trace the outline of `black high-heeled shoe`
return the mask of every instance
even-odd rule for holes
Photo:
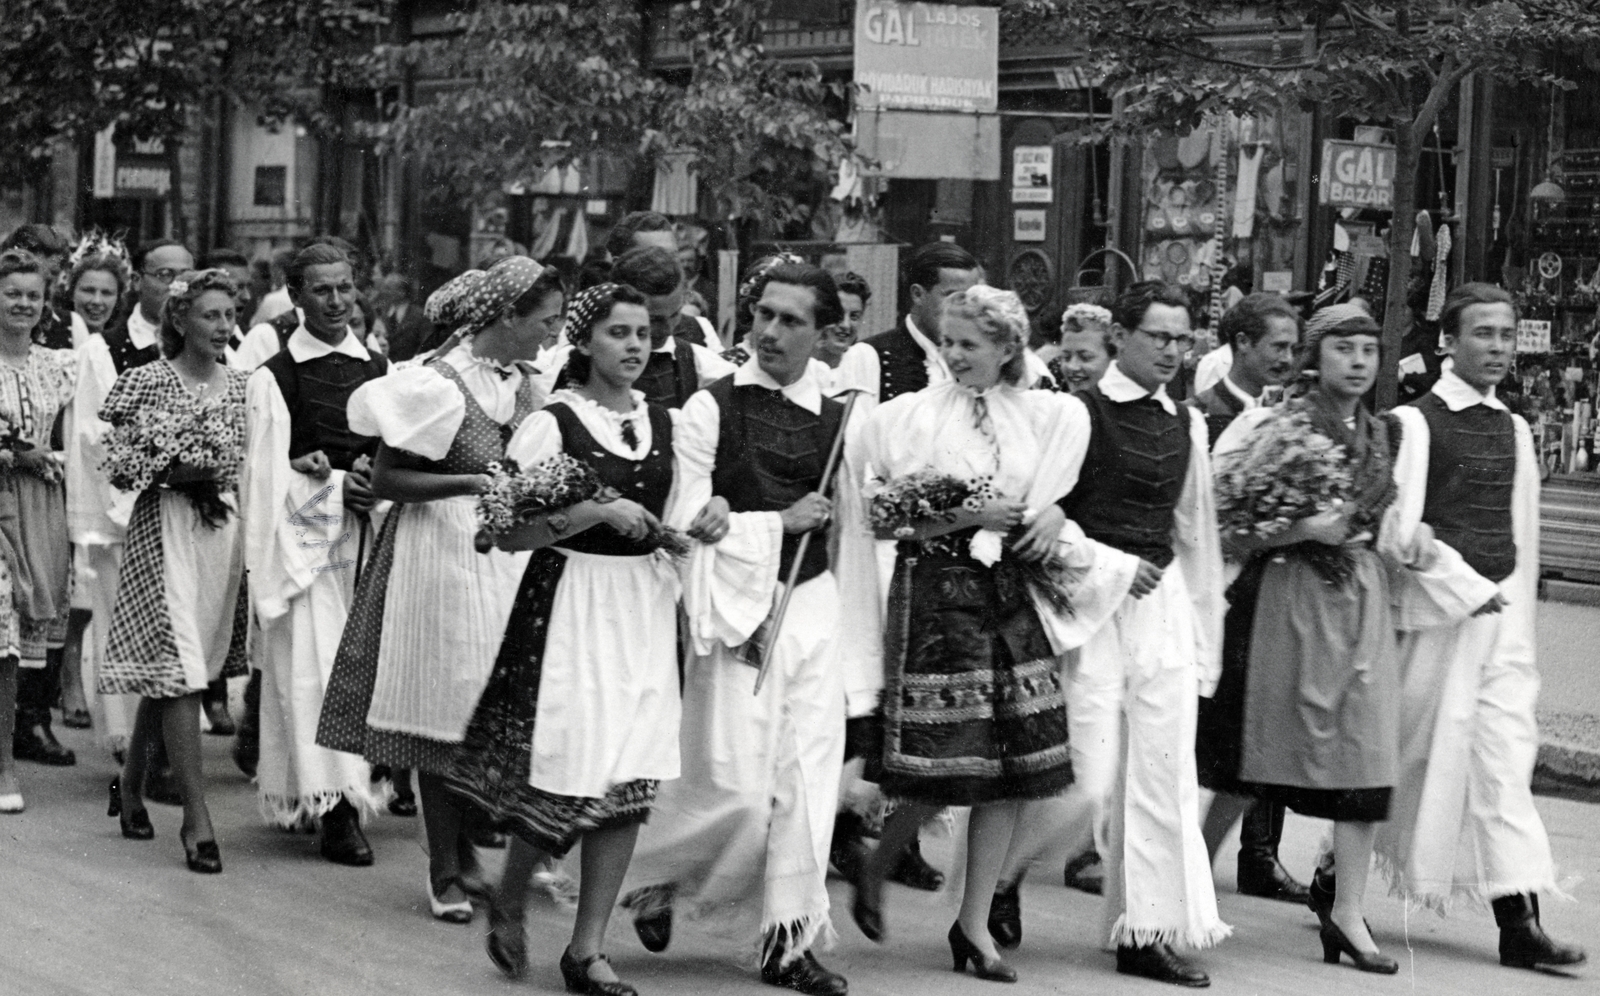
[[[122,836],[128,839],[139,840],[151,840],[154,836],[154,830],[146,810],[142,807],[136,811],[125,814],[120,794],[120,777],[115,777],[110,781],[107,817],[118,817]]]
[[[610,960],[601,952],[580,961],[571,954],[570,946],[563,951],[559,964],[567,992],[595,996],[638,996],[637,989],[623,981],[605,982],[592,979],[588,974],[588,967],[597,962]]]
[[[180,830],[180,840],[185,849],[187,866],[191,871],[202,874],[217,874],[223,871],[219,848],[215,840],[202,841],[191,843],[188,837],[189,830],[185,828]]]
[[[950,929],[948,937],[955,972],[963,972],[970,961],[977,977],[983,980],[1010,983],[1015,983],[1018,978],[1016,971],[999,958],[989,959],[967,938],[958,920]]]
[[[1398,962],[1378,952],[1368,953],[1357,950],[1338,925],[1330,919],[1323,923],[1320,933],[1325,964],[1339,964],[1341,953],[1349,956],[1360,971],[1380,974],[1396,974],[1399,969]]]

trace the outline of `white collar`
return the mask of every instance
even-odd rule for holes
[[[364,361],[370,359],[370,355],[363,345],[347,329],[346,333],[337,345],[330,345],[309,332],[302,322],[288,340],[287,349],[295,363],[302,363],[334,353],[338,353]]]
[[[1504,403],[1497,398],[1495,388],[1491,387],[1487,393],[1481,393],[1475,388],[1467,383],[1452,369],[1445,369],[1432,389],[1432,393],[1437,394],[1451,412],[1455,412],[1480,404],[1492,409],[1504,411],[1508,410]]]
[[[1225,375],[1220,382],[1244,405],[1245,410],[1250,410],[1261,406],[1263,399],[1248,394],[1232,381],[1231,376]]]
[[[144,316],[139,306],[136,303],[128,317],[126,325],[132,345],[139,349],[146,349],[156,344],[159,338],[158,326],[149,322]]]
[[[919,329],[912,317],[908,314],[905,319],[905,326],[907,331],[913,339],[923,350],[930,360],[934,360],[942,366],[943,360],[939,347]]]
[[[1177,415],[1176,406],[1166,392],[1165,385],[1161,385],[1153,392],[1148,391],[1124,373],[1117,362],[1113,360],[1098,385],[1101,392],[1112,402],[1124,403],[1152,396],[1169,415]]]
[[[661,346],[652,349],[652,353],[659,353],[670,354],[674,353],[677,347],[678,341],[675,335],[669,335]]]
[[[752,357],[734,373],[734,386],[756,385],[769,390],[780,391],[787,399],[814,415],[819,414],[822,406],[822,393],[808,365],[807,370],[794,382],[786,386],[779,385],[759,364],[757,358]]]

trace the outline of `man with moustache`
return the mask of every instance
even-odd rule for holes
[[[1400,770],[1389,821],[1379,825],[1376,850],[1395,890],[1410,900],[1442,910],[1455,898],[1490,902],[1498,929],[1501,965],[1544,971],[1566,969],[1586,962],[1583,949],[1553,941],[1540,925],[1539,895],[1561,894],[1549,840],[1531,794],[1531,782],[1539,740],[1534,710],[1539,690],[1535,630],[1539,559],[1539,466],[1528,425],[1497,398],[1497,387],[1512,370],[1518,317],[1509,293],[1491,285],[1470,282],[1449,292],[1440,321],[1447,366],[1427,395],[1393,411],[1403,431],[1395,468],[1399,517],[1391,542],[1432,546],[1430,568],[1396,572],[1395,623],[1400,632],[1401,717]],[[1332,905],[1336,884],[1324,868],[1312,880],[1312,904]]]
[[[247,386],[247,454],[241,487],[250,596],[260,626],[253,659],[261,671],[257,778],[261,809],[277,825],[290,828],[321,819],[321,855],[330,862],[370,866],[374,856],[360,829],[360,816],[373,810],[368,766],[360,756],[323,749],[314,743],[324,692],[352,598],[364,518],[374,506],[369,467],[377,440],[351,433],[345,409],[349,397],[360,384],[388,373],[387,360],[370,354],[348,329],[356,298],[351,260],[334,245],[314,244],[297,253],[287,272],[288,286],[301,320],[285,344],[252,374]]]
[[[753,358],[687,402],[674,429],[677,499],[668,524],[698,539],[688,565],[684,604],[692,652],[685,669],[682,733],[683,777],[664,784],[634,856],[626,900],[642,943],[656,952],[670,943],[676,901],[696,911],[760,915],[761,978],[768,984],[816,996],[845,996],[848,982],[816,961],[812,946],[831,934],[826,874],[844,744],[845,690],[834,652],[840,601],[829,562],[828,533],[832,510],[822,475],[835,438],[842,429],[843,405],[824,396],[809,369],[820,330],[841,320],[834,280],[819,267],[787,263],[774,268],[754,309]],[[801,565],[781,632],[771,633],[773,609],[797,557]],[[763,648],[770,642],[768,675],[759,693],[752,695]],[[799,551],[804,534],[814,533],[802,559]]]
[[[1202,827],[1209,854],[1213,859],[1232,826],[1243,816],[1237,872],[1238,891],[1242,894],[1301,904],[1307,899],[1307,888],[1288,873],[1277,856],[1285,818],[1283,805],[1251,801],[1239,792],[1232,776],[1237,770],[1237,758],[1213,758],[1210,748],[1215,743],[1238,743],[1238,736],[1210,736],[1214,724],[1236,719],[1242,713],[1233,696],[1243,696],[1242,682],[1230,680],[1234,675],[1224,674],[1213,697],[1199,700],[1197,755],[1201,786],[1217,792]],[[1205,416],[1210,444],[1214,445],[1219,436],[1240,413],[1262,406],[1269,388],[1282,386],[1292,375],[1303,324],[1297,309],[1278,294],[1260,293],[1244,297],[1223,316],[1218,328],[1219,338],[1232,348],[1233,364],[1218,382],[1187,402]]]

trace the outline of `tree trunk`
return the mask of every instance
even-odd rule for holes
[[[184,201],[180,152],[181,138],[176,135],[166,136],[164,142],[165,154],[169,171],[169,189],[168,196],[172,222],[171,237],[192,250],[196,247],[190,246],[187,219],[184,212]]]
[[[1419,146],[1412,132],[1412,121],[1395,123],[1396,156],[1393,217],[1387,241],[1389,257],[1388,285],[1384,310],[1382,358],[1377,385],[1377,404],[1380,411],[1393,407],[1397,401],[1398,370],[1404,338],[1411,328],[1412,318],[1407,299],[1412,258],[1410,252],[1415,226],[1416,204],[1416,174],[1419,164]]]

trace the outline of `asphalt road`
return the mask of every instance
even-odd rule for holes
[[[86,733],[73,733],[67,741],[80,752],[80,765],[69,770],[22,766],[29,811],[0,818],[0,996],[163,996],[284,996],[411,993],[435,995],[562,991],[555,963],[570,931],[570,915],[549,905],[529,913],[531,976],[520,984],[503,980],[483,954],[482,918],[463,928],[431,920],[424,899],[425,860],[413,821],[384,816],[369,831],[379,859],[374,867],[356,870],[326,864],[316,855],[315,838],[268,829],[258,821],[253,790],[226,758],[227,741],[206,737],[209,794],[226,870],[220,877],[192,875],[182,865],[178,809],[150,806],[158,837],[152,842],[125,841],[103,807],[113,764]],[[1199,956],[1220,994],[1415,993],[1594,993],[1600,967],[1576,980],[1501,969],[1495,961],[1495,932],[1488,910],[1464,909],[1446,920],[1426,911],[1409,914],[1373,880],[1369,917],[1381,945],[1403,962],[1399,977],[1372,976],[1321,964],[1313,918],[1308,910],[1235,895],[1231,846],[1217,864],[1217,884],[1224,917],[1235,936]],[[961,994],[990,992],[989,983],[953,974],[943,936],[954,916],[952,898],[891,887],[887,900],[890,942],[881,948],[867,942],[848,919],[848,889],[837,881],[832,888],[840,942],[823,960],[849,977],[853,994]],[[1006,993],[1162,993],[1174,990],[1116,975],[1095,934],[1098,900],[1059,886],[1060,857],[1051,857],[1023,887],[1025,943],[1012,959],[1022,979]],[[646,954],[621,918],[614,922],[609,942],[617,970],[645,995],[772,992],[740,963],[739,944],[697,924],[682,924],[667,956]],[[1571,888],[1578,903],[1545,902],[1545,922],[1554,934],[1600,952],[1600,808],[1578,801],[1540,799],[1563,873],[1584,877]],[[1324,825],[1291,815],[1283,852],[1292,869],[1308,870]],[[931,861],[948,866],[950,842],[942,838],[926,847]]]

